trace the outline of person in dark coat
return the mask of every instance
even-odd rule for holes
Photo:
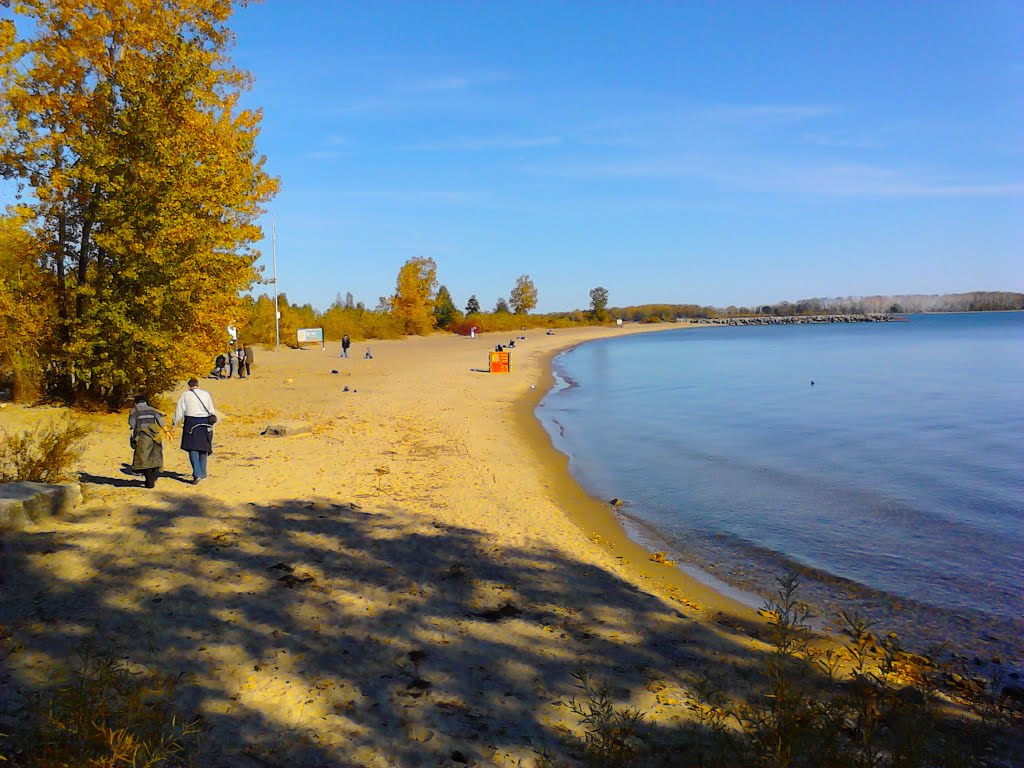
[[[348,334],[344,334],[341,340],[341,358],[348,358],[348,351],[351,345],[351,340]]]
[[[207,458],[213,451],[213,427],[217,419],[212,398],[208,392],[199,388],[199,381],[193,377],[188,383],[188,388],[178,400],[173,419],[173,425],[182,424],[181,449],[188,453],[193,473],[193,484],[197,484],[207,477]]]
[[[135,471],[143,473],[146,488],[153,488],[163,466],[163,437],[164,423],[162,414],[147,403],[147,398],[143,395],[137,395],[135,399],[136,406],[129,412],[128,421],[131,431],[130,444],[134,451],[132,467]]]
[[[251,367],[254,362],[254,349],[251,344],[247,344],[244,346],[245,358],[244,362],[245,372],[247,377],[251,376]]]

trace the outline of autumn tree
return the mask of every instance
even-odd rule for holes
[[[604,321],[607,315],[606,311],[609,299],[609,293],[607,289],[603,287],[594,287],[590,292],[591,307],[590,312],[592,317],[598,321]]]
[[[262,236],[255,220],[277,188],[255,146],[261,115],[238,105],[250,79],[227,58],[234,38],[227,26],[236,0],[18,0],[1,0],[16,12],[15,21],[0,22],[0,111],[10,122],[0,124],[0,173],[18,180],[40,255],[55,284],[55,339],[47,357],[54,390],[65,398],[120,404],[130,387],[151,392],[166,390],[184,376],[209,369],[209,357],[223,347],[226,324],[241,311],[239,293],[254,283],[255,244]]]
[[[454,304],[452,297],[447,287],[442,285],[438,290],[434,305],[433,314],[438,328],[446,328],[453,322],[461,317],[461,314]]]
[[[398,318],[406,334],[415,335],[424,335],[435,327],[435,317],[433,313],[437,293],[436,264],[432,258],[416,257],[408,260],[399,271],[396,283],[396,293],[387,300],[387,306]]]
[[[475,295],[471,295],[465,308],[466,315],[475,314],[480,313],[481,309],[480,303]]]
[[[516,314],[526,314],[532,309],[536,307],[538,294],[536,288],[529,275],[524,274],[517,279],[516,284],[510,293],[509,302],[511,306]]]
[[[17,217],[0,217],[0,380],[7,379],[12,383],[12,396],[15,401],[32,401],[40,394],[43,370],[41,355],[47,347],[54,319],[52,295],[54,288],[52,276],[38,265],[35,256],[35,244]]]

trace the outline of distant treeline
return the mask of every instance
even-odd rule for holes
[[[300,328],[323,327],[326,340],[336,341],[346,334],[356,341],[371,339],[398,339],[408,334],[405,319],[390,308],[378,307],[370,309],[349,294],[344,298],[339,297],[327,310],[319,310],[310,304],[292,304],[284,293],[277,298],[280,312],[280,336],[282,345],[296,345],[296,331]],[[435,305],[433,309],[436,316],[435,328],[465,335],[474,327],[480,332],[514,332],[524,328],[560,328],[596,324],[592,313],[580,310],[570,312],[543,314],[514,313],[509,309],[493,312],[471,312],[467,314],[458,309]],[[273,299],[266,294],[247,299],[242,318],[238,325],[243,341],[273,345],[276,337]]]
[[[608,309],[613,318],[636,322],[671,322],[679,318],[711,318],[767,315],[782,317],[830,314],[856,315],[878,313],[958,312],[1024,310],[1024,293],[1000,292],[971,292],[956,294],[934,295],[886,295],[882,296],[804,299],[794,302],[785,301],[751,308],[732,306],[721,308],[691,304],[651,304]]]

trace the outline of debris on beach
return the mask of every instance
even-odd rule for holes
[[[500,622],[508,619],[517,617],[522,614],[522,610],[511,603],[504,603],[503,605],[495,609],[469,613],[469,617],[481,619],[488,622]]]
[[[659,551],[651,554],[649,560],[657,563],[672,566],[676,565],[674,560],[668,559],[667,552]]]
[[[311,573],[303,573],[297,576],[291,573],[287,573],[279,578],[278,581],[282,583],[287,587],[292,589],[298,586],[311,583],[315,583],[316,579]]]

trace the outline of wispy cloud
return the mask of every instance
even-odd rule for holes
[[[752,122],[785,123],[800,122],[837,114],[840,110],[832,105],[798,104],[713,104],[693,110],[697,116],[709,120],[735,122]]]
[[[878,198],[956,198],[1015,197],[1024,195],[1024,181],[997,179],[966,179],[947,174],[911,172],[900,169],[867,165],[818,165],[773,161],[749,157],[712,158],[705,156],[687,157],[647,157],[608,162],[523,167],[525,172],[540,175],[618,179],[674,179],[695,181],[725,188],[759,191],[772,190],[824,196]]]
[[[781,169],[772,181],[780,187],[796,189],[814,194],[855,197],[924,198],[957,198],[1012,197],[1024,195],[1024,182],[1001,180],[970,180],[948,176],[914,174],[891,168],[855,165],[800,169]]]
[[[424,80],[409,87],[409,90],[422,92],[427,91],[444,91],[463,90],[471,86],[471,80],[463,76],[448,76]]]
[[[403,86],[400,90],[412,92],[462,91],[512,79],[510,73],[495,71],[473,71],[462,73],[437,75],[417,79]]]
[[[559,136],[509,136],[475,137],[463,137],[431,142],[424,142],[403,146],[398,148],[407,151],[437,151],[466,152],[535,149],[562,145],[563,141]]]
[[[861,137],[851,135],[841,132],[812,132],[802,135],[801,142],[805,144],[829,148],[844,149],[876,149],[882,146],[880,142]]]
[[[314,151],[308,152],[303,155],[305,158],[315,160],[336,160],[345,156],[345,153],[337,150],[316,150]]]

